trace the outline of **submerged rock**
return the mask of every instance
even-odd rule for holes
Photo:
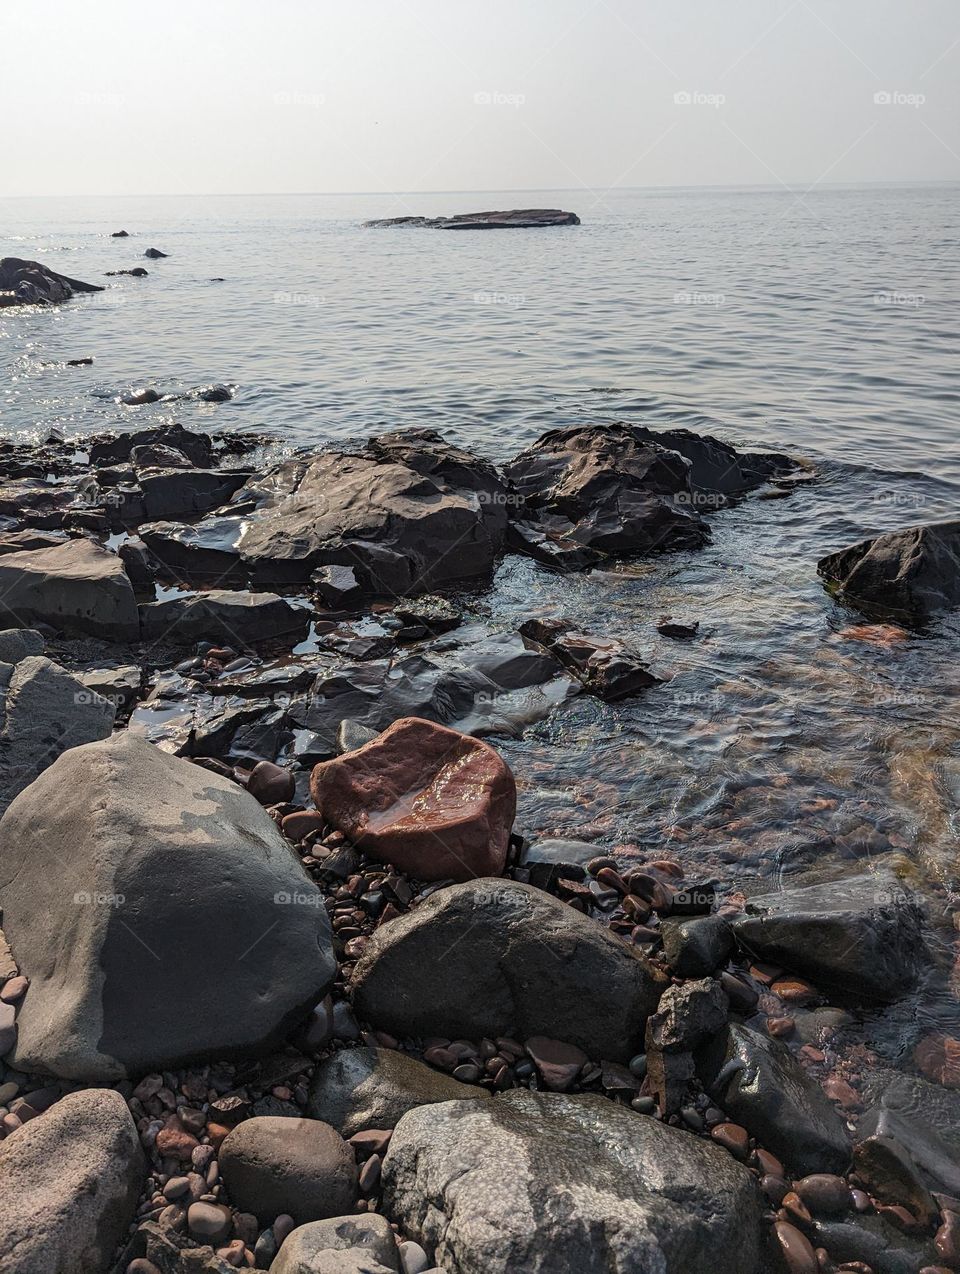
[[[144,255],[145,257],[153,259],[159,259],[168,257],[168,254],[158,249],[152,247],[145,250]]]
[[[715,496],[720,498],[714,501],[700,499],[696,502],[700,508],[719,507],[728,498],[741,495],[762,485],[775,475],[787,474],[797,469],[796,462],[784,454],[741,451],[709,435],[701,435],[686,429],[653,429],[633,423],[629,427],[634,436],[678,453],[690,462],[690,482],[692,491],[699,496]]]
[[[575,675],[589,692],[608,702],[615,702],[660,682],[637,652],[618,639],[594,637],[575,630],[570,621],[534,619],[523,622],[520,629],[522,635],[547,650]]]
[[[493,211],[459,214],[449,217],[404,216],[393,218],[371,220],[363,223],[365,228],[383,228],[402,226],[463,230],[480,229],[537,228],[581,224],[577,214],[556,209],[525,209],[523,210]]]
[[[0,588],[8,614],[24,625],[43,623],[65,633],[86,633],[113,641],[136,641],[139,636],[139,620],[132,586],[117,555],[91,540],[78,538],[50,548],[0,555]]]
[[[374,437],[358,453],[324,452],[293,457],[240,489],[232,501],[238,515],[214,516],[189,527],[165,523],[141,528],[141,535],[153,552],[177,571],[197,580],[231,570],[267,587],[307,581],[323,566],[351,567],[358,585],[368,595],[404,595],[428,592],[449,583],[488,575],[502,550],[506,527],[506,490],[492,465],[446,442],[430,430],[411,430]]]
[[[532,886],[491,878],[455,885],[431,895],[415,909],[375,931],[353,971],[354,1004],[358,1017],[399,1036],[491,1037],[543,1035],[578,1045],[591,1057],[627,1062],[640,1048],[647,1017],[654,1011],[667,980],[635,948],[627,946],[599,923]]]
[[[922,933],[923,915],[915,896],[888,870],[867,875],[806,887],[792,888],[750,899],[745,912],[731,921],[734,934],[741,947],[755,958],[779,965],[849,997],[887,1003],[911,991],[929,958]]]
[[[6,935],[31,988],[19,1013],[15,1066],[90,1082],[179,1065],[191,1059],[268,1047],[326,992],[335,972],[329,922],[314,887],[271,818],[239,786],[122,732],[104,741],[69,750],[14,801],[0,822],[0,883]]]
[[[392,1129],[406,1112],[424,1105],[457,1100],[489,1098],[487,1089],[461,1083],[402,1052],[380,1048],[340,1049],[318,1065],[311,1082],[308,1104],[309,1115],[332,1124],[345,1138],[368,1129]]]
[[[321,815],[366,854],[423,880],[464,879],[501,874],[505,864],[509,838],[516,812],[516,782],[508,766],[489,744],[418,718],[402,718],[363,747],[316,766],[311,777],[311,796]]]
[[[38,1118],[31,1120],[0,1144],[0,1266],[6,1274],[74,1274],[106,1270],[110,1267],[116,1247],[132,1221],[141,1189],[145,1164],[134,1121],[121,1095],[108,1089],[68,1093]]]
[[[908,621],[926,618],[939,611],[960,605],[960,520],[923,525],[865,540],[849,548],[820,559],[817,570],[835,589],[841,600],[870,613],[876,612]]]
[[[720,1148],[593,1095],[540,1094],[515,1089],[489,1102],[453,1102],[409,1112],[396,1127],[383,1167],[383,1210],[432,1253],[441,1267],[470,1274],[662,1274],[754,1274],[759,1254],[759,1203],[753,1181],[746,1169]]]
[[[13,294],[13,304],[28,304],[43,305],[57,303],[70,299],[77,293],[103,291],[102,287],[83,282],[60,274],[37,262],[13,257],[0,258],[0,293]]]

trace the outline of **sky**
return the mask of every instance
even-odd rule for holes
[[[102,195],[500,190],[820,183],[960,180],[960,2],[956,0],[484,0],[229,0],[0,0],[2,163],[0,195]]]

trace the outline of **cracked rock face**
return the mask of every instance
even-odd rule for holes
[[[640,1049],[647,1017],[654,1012],[667,980],[645,958],[592,919],[532,886],[486,877],[437,891],[416,909],[374,932],[354,970],[354,1005],[359,1017],[386,1031],[404,1036],[482,1037],[543,1035],[579,1046],[592,1058],[626,1062]]]
[[[327,992],[335,971],[329,922],[312,885],[288,843],[259,804],[235,784],[125,733],[66,752],[15,800],[0,823],[0,886],[6,935],[30,987],[17,1019],[18,1041],[11,1062],[20,1069],[87,1081],[110,1080],[182,1064],[200,1056],[252,1052],[272,1045]]]
[[[750,1174],[719,1147],[592,1095],[538,1094],[515,1089],[488,1102],[452,1102],[411,1111],[397,1124],[383,1167],[384,1211],[430,1251],[439,1266],[465,1274],[685,1274],[755,1274],[759,1244],[759,1199]]]

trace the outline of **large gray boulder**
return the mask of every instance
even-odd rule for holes
[[[758,1263],[760,1210],[756,1189],[748,1171],[718,1146],[645,1117],[596,1095],[537,1094],[515,1089],[487,1103],[456,1102],[410,1111],[395,1129],[383,1167],[383,1211],[425,1247],[440,1267],[464,1274],[670,1274],[754,1274]]]
[[[227,572],[266,587],[308,583],[313,573],[326,566],[351,567],[361,590],[370,596],[425,593],[449,583],[489,575],[505,544],[507,491],[493,466],[426,430],[411,430],[374,437],[357,453],[326,452],[295,456],[241,488],[234,497],[235,515],[225,511],[189,527],[165,521],[140,527],[141,537],[158,559],[193,579],[221,577]]]
[[[534,887],[496,878],[483,878],[437,891],[413,911],[375,930],[353,972],[354,1006],[359,1018],[398,1036],[490,1037],[543,1035],[575,1044],[592,1057],[624,1062],[639,1050],[648,1016],[654,1012],[667,979],[642,956],[599,923]]]
[[[66,752],[12,803],[0,823],[0,891],[5,931],[21,970],[32,982],[18,1017],[18,1041],[13,1059],[17,1068],[94,1082],[176,1066],[201,1056],[251,1052],[274,1043],[327,991],[335,972],[329,922],[312,883],[268,814],[237,785],[125,733]]]
[[[270,1266],[270,1274],[395,1274],[399,1269],[398,1247],[393,1231],[385,1218],[375,1214],[350,1216],[313,1222],[296,1228],[285,1240],[279,1254]]]
[[[779,1040],[770,1038],[739,1024],[732,1024],[706,1048],[698,1061],[699,1074],[708,1093],[730,1118],[745,1127],[761,1146],[778,1157],[794,1176],[799,1177],[813,1173],[845,1173],[852,1152],[844,1123],[818,1084]]]
[[[757,959],[777,964],[811,979],[817,985],[860,1000],[889,1003],[911,990],[929,959],[923,936],[923,915],[914,894],[887,870],[852,878],[782,891],[751,898],[745,912],[731,921],[734,934],[741,948]]]
[[[12,800],[65,751],[76,746],[106,738],[112,733],[116,705],[87,688],[79,679],[41,655],[26,655],[13,666],[0,662],[0,815]],[[5,642],[9,655],[18,654],[12,641]],[[25,629],[28,636],[38,636]]]
[[[865,540],[847,549],[826,556],[818,562],[817,572],[832,585],[840,599],[860,609],[909,622],[960,604],[960,519],[914,527]]]
[[[65,633],[84,633],[114,641],[136,641],[139,637],[139,621],[133,588],[118,556],[88,538],[78,538],[50,548],[0,555],[0,595],[3,599],[5,619],[25,627],[41,622]]]
[[[133,1216],[142,1186],[145,1164],[134,1122],[122,1097],[112,1090],[89,1090],[69,1094],[0,1143],[0,1268],[7,1274],[97,1274],[109,1268],[116,1245],[121,1241]]]
[[[391,1129],[407,1111],[423,1105],[455,1100],[486,1099],[490,1094],[481,1087],[464,1084],[397,1050],[365,1047],[339,1050],[318,1065],[311,1082],[308,1109],[312,1117],[326,1121],[348,1138],[365,1129]]]
[[[55,272],[39,262],[12,257],[0,259],[0,293],[13,293],[16,304],[33,304],[42,305],[58,303],[69,299],[78,293],[104,291],[103,287],[86,283]]]
[[[300,1223],[342,1216],[352,1211],[357,1197],[357,1168],[353,1150],[330,1124],[317,1120],[277,1116],[259,1116],[241,1122],[223,1139],[218,1156],[221,1175],[234,1205],[257,1216],[263,1225],[270,1223],[279,1215],[288,1214]]]

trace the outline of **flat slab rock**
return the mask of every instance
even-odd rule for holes
[[[7,1274],[97,1274],[108,1269],[116,1246],[122,1240],[135,1211],[146,1167],[134,1121],[122,1097],[112,1090],[88,1090],[69,1094],[0,1143],[0,1268]]]
[[[83,633],[114,641],[136,641],[139,637],[139,621],[133,588],[118,556],[91,540],[81,537],[56,546],[0,556],[0,587],[7,621],[16,619],[25,627],[41,622],[65,633]]]
[[[892,872],[880,871],[858,877],[810,886],[785,889],[777,893],[750,898],[745,912],[730,923],[740,947],[755,957],[808,977],[816,985],[832,989],[850,998],[888,1003],[910,992],[930,958],[923,937],[923,913],[915,896]]]
[[[832,585],[840,599],[868,613],[897,618],[904,622],[922,620],[939,611],[960,605],[960,519],[923,525],[865,540],[851,547],[820,559],[817,569],[819,574]]]
[[[647,1017],[654,1012],[667,979],[636,950],[612,935],[606,927],[532,886],[495,878],[486,878],[437,891],[417,908],[375,931],[353,971],[354,1007],[358,1018],[396,1035],[476,1039],[504,1035],[522,1039],[536,1034],[577,1045],[592,1058],[626,1062],[640,1049]]]
[[[203,1056],[257,1051],[276,1043],[326,992],[336,971],[329,922],[314,887],[268,813],[237,784],[163,752],[126,732],[67,751],[15,800],[0,822],[0,886],[6,935],[30,988],[18,1015],[18,1041],[11,1062],[20,1069],[88,1081],[108,1080],[176,1066]]]
[[[315,805],[325,819],[368,855],[425,880],[464,879],[500,874],[505,866],[509,838],[516,812],[516,784],[510,768],[490,745],[428,721],[411,717],[400,719],[365,746],[314,767],[309,788]]]
[[[580,224],[580,219],[576,214],[557,209],[521,209],[523,210],[491,211],[460,214],[449,217],[404,216],[393,218],[371,220],[363,223],[365,228],[385,228],[397,226],[462,230],[481,229],[537,228]]]
[[[270,1274],[395,1274],[399,1269],[399,1250],[394,1233],[386,1219],[378,1214],[350,1216],[314,1222],[298,1227],[286,1238],[280,1252],[270,1267]]]
[[[212,590],[195,596],[171,599],[140,605],[139,612],[143,640],[161,639],[176,644],[190,644],[202,639],[224,639],[235,644],[246,645],[282,636],[300,639],[306,636],[310,620],[310,610],[294,606],[276,594],[223,590]]]
[[[671,1274],[756,1274],[759,1250],[759,1203],[753,1180],[745,1168],[717,1146],[593,1095],[538,1094],[517,1089],[484,1103],[452,1103],[411,1111],[397,1125],[383,1167],[383,1210],[431,1253],[439,1266],[463,1274]]]

